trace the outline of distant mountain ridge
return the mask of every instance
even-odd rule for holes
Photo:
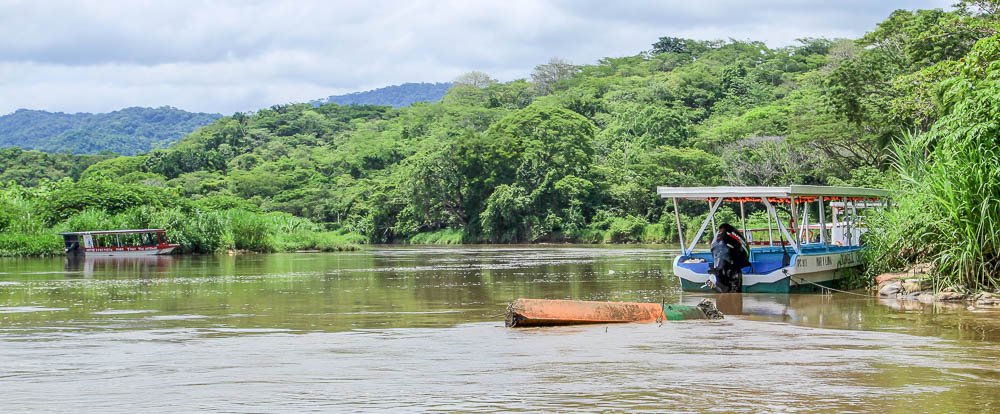
[[[77,113],[71,114],[38,110],[20,109],[11,114],[0,116],[0,147],[17,147],[48,152],[68,152],[78,154],[94,154],[102,152],[112,152],[125,155],[133,155],[168,146],[198,128],[212,123],[221,118],[221,114],[194,113],[167,106],[156,108],[132,107],[106,113]]]
[[[369,105],[390,106],[396,108],[405,107],[417,102],[436,102],[441,100],[452,85],[451,83],[407,83],[379,88],[367,91],[332,96],[312,102],[315,104],[334,103],[341,105]]]
[[[197,129],[210,124],[221,118],[220,114],[187,112],[169,105],[156,108],[132,107],[106,113],[68,113],[39,110],[19,109],[13,113],[0,116],[0,148],[11,147],[54,153],[94,154],[109,152],[125,155],[142,154],[158,148],[165,148]],[[341,105],[369,105],[388,106],[396,108],[405,107],[417,102],[439,102],[453,84],[449,83],[426,83],[420,82],[388,86],[366,91],[333,96],[310,102],[315,105],[334,103]]]

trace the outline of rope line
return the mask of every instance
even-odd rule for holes
[[[817,283],[809,281],[803,278],[799,277],[791,276],[792,280],[797,279],[800,284],[805,283],[817,286],[827,291],[833,291],[845,294],[864,297],[869,298],[876,298],[876,295],[865,294],[861,294],[837,289],[821,285]]]

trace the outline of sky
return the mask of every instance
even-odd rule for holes
[[[601,57],[634,55],[649,49],[660,36],[712,39],[762,40],[771,46],[786,46],[803,37],[856,38],[897,9],[948,8],[955,0],[681,0],[532,0],[273,1],[119,0],[0,0],[0,115],[22,108],[67,112],[105,112],[131,106],[174,106],[185,110],[228,114],[407,82],[447,82],[468,71],[481,70],[502,81],[528,77],[534,66],[556,57],[578,64],[595,64]]]

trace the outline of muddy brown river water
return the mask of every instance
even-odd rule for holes
[[[847,412],[1000,412],[1000,312],[889,301],[849,295],[730,295],[717,298],[726,320],[522,329],[504,329],[502,313],[507,302],[519,297],[695,303],[705,296],[682,294],[669,268],[669,250],[651,248],[535,247],[483,247],[467,248],[372,248],[362,252],[68,261],[64,259],[0,259],[0,412],[251,412],[462,411]]]

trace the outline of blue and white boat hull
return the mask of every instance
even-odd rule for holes
[[[782,258],[784,254],[780,248],[769,247],[753,250],[754,256],[753,265],[743,269],[742,293],[783,293],[820,291],[824,287],[838,287],[843,279],[862,263],[862,247],[812,246],[806,245],[800,255],[789,250],[789,266],[782,266]],[[712,259],[708,252],[676,257],[673,263],[674,274],[678,277],[685,292],[710,292],[713,290],[704,285],[713,277],[707,272]],[[704,259],[699,263],[684,263],[690,259]]]

